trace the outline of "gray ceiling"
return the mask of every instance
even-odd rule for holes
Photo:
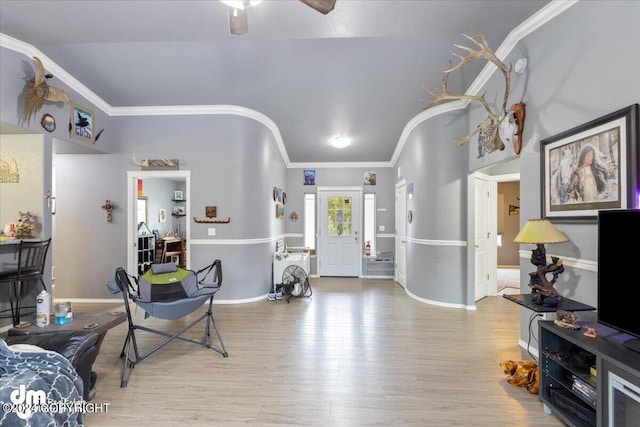
[[[495,51],[509,32],[547,4],[549,0],[441,1],[338,0],[333,11],[325,16],[296,0],[268,0],[248,10],[249,32],[241,36],[229,34],[227,7],[216,0],[196,1],[118,1],[53,1],[1,0],[0,5],[0,32],[32,45],[90,89],[112,107],[198,105],[235,105],[255,110],[273,120],[279,129],[291,162],[326,162],[389,161],[406,124],[421,111],[428,95],[421,87],[439,88],[441,76],[453,52],[461,53],[453,44],[468,44],[461,34],[484,34]],[[459,75],[450,79],[450,89],[461,92],[470,85],[485,63],[466,67]],[[343,132],[353,137],[354,145],[341,150],[328,146],[329,137]]]

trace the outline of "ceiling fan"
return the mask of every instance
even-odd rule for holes
[[[247,7],[256,5],[263,0],[236,0],[238,1],[219,0],[228,6],[230,31],[232,34],[239,35],[246,33],[248,30],[248,26]],[[328,14],[335,6],[336,0],[298,0],[323,14]]]

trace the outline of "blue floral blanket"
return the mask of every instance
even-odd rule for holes
[[[9,346],[0,338],[0,405],[0,426],[51,427],[57,426],[68,427],[84,426],[83,382],[69,361],[58,353],[44,350],[35,346],[21,344]]]

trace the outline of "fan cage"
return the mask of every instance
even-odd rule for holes
[[[301,297],[310,296],[311,292],[311,289],[308,276],[304,269],[296,265],[290,265],[284,269],[282,279],[282,293],[287,297],[287,301],[292,297],[300,298]]]

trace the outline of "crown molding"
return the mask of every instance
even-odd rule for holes
[[[496,56],[503,61],[520,41],[531,33],[544,25],[568,9],[579,2],[579,0],[553,0],[509,33],[503,42],[495,52]],[[472,100],[465,99],[438,105],[428,109],[417,115],[408,122],[402,132],[395,150],[390,161],[394,167],[403,149],[408,137],[418,125],[430,118],[442,114],[466,108]],[[487,63],[479,74],[464,94],[476,96],[486,84],[497,68],[493,63]]]
[[[45,69],[52,73],[57,79],[64,83],[80,95],[92,103],[106,114],[111,116],[113,108],[107,103],[56,63],[49,58],[42,52],[33,46],[0,32],[0,47],[6,48],[23,54],[31,58],[37,56],[45,65]]]
[[[288,168],[319,169],[324,168],[371,168],[376,167],[380,168],[393,167],[392,162],[378,161],[373,162],[338,162],[334,163],[328,162],[293,162],[288,165]]]
[[[290,161],[280,132],[275,122],[260,112],[245,107],[233,105],[187,105],[183,106],[156,106],[134,107],[120,107],[112,108],[112,112],[111,116],[152,116],[175,115],[233,115],[240,116],[252,119],[262,124],[270,130],[274,138],[283,160],[286,166],[289,167]]]
[[[60,80],[109,116],[138,116],[216,114],[240,115],[260,122],[271,131],[284,162],[287,168],[332,168],[341,167],[345,168],[360,167],[394,167],[403,149],[408,137],[419,124],[438,115],[467,108],[471,100],[460,100],[435,106],[413,117],[404,127],[390,161],[386,162],[313,162],[297,163],[290,160],[277,125],[265,115],[254,110],[232,105],[168,106],[130,107],[113,107],[85,86],[35,47],[0,32],[0,46],[23,54],[30,57],[37,56],[46,64],[45,68],[51,72]],[[495,53],[503,61],[517,44],[522,39],[571,7],[580,0],[553,0],[513,30],[509,34]],[[488,63],[467,90],[467,95],[477,95],[497,69],[494,64]]]

